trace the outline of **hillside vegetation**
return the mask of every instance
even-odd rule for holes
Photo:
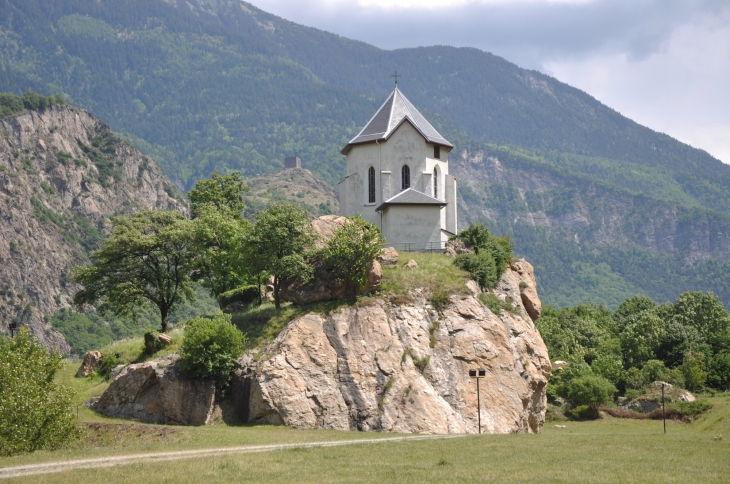
[[[475,49],[438,46],[387,51],[284,20],[235,0],[172,2],[160,0],[0,0],[0,36],[4,45],[0,59],[0,89],[20,94],[29,88],[45,93],[61,92],[101,117],[159,163],[165,173],[181,188],[190,189],[200,178],[234,169],[249,177],[278,172],[286,155],[297,154],[317,177],[335,187],[345,170],[340,148],[365,124],[392,88],[389,75],[396,68],[405,74],[400,84],[411,100],[456,147],[451,156],[452,172],[461,179],[461,227],[482,220],[498,233],[512,235],[516,253],[537,263],[540,288],[546,301],[560,306],[595,301],[615,307],[624,297],[639,292],[667,302],[687,290],[712,290],[728,303],[726,279],[730,254],[725,229],[730,208],[730,168],[707,154],[633,122],[586,94],[538,72],[524,70],[496,56]],[[663,245],[654,244],[639,227],[662,228]],[[495,177],[495,164],[472,162],[492,157],[506,169],[506,176]],[[532,183],[549,173],[545,183]]]

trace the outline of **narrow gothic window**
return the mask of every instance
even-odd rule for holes
[[[438,171],[437,167],[434,167],[433,174],[433,188],[434,198],[438,198]]]
[[[402,190],[406,190],[406,189],[410,188],[410,170],[407,164],[402,167]]]
[[[434,159],[440,159],[440,146],[438,145],[434,145]]]
[[[370,167],[368,171],[368,203],[375,203],[375,172],[373,167]]]

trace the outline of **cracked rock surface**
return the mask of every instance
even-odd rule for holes
[[[373,299],[369,305],[345,307],[327,316],[308,314],[291,322],[254,362],[249,354],[241,360],[242,368],[234,380],[233,390],[235,410],[244,421],[283,424],[295,428],[434,433],[477,433],[478,426],[476,381],[468,376],[469,369],[484,368],[487,374],[480,382],[482,431],[490,433],[539,432],[544,422],[546,405],[545,389],[552,372],[546,348],[530,316],[539,307],[532,268],[526,261],[520,261],[506,271],[493,290],[501,300],[510,300],[513,309],[496,316],[474,296],[451,296],[449,305],[439,314],[431,306],[425,290],[411,290],[412,303],[396,305],[382,298]],[[529,300],[529,312],[523,300]]]

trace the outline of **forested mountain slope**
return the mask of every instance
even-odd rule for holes
[[[537,72],[521,69],[505,60],[479,50],[444,46],[387,51],[283,20],[237,0],[0,0],[0,89],[20,93],[29,87],[45,92],[63,92],[107,122],[160,163],[163,171],[185,190],[215,170],[241,169],[247,177],[280,171],[284,155],[298,154],[313,173],[334,187],[343,174],[344,160],[338,150],[366,123],[392,87],[391,72],[397,68],[403,75],[400,85],[411,100],[456,147],[452,170],[461,176],[461,185],[485,196],[470,197],[468,189],[463,191],[462,224],[481,219],[500,232],[514,234],[517,252],[536,263],[542,293],[548,302],[560,304],[594,301],[616,304],[611,292],[642,292],[664,301],[687,289],[713,289],[730,302],[727,286],[711,274],[726,272],[727,245],[711,241],[724,238],[724,225],[709,222],[730,213],[730,168],[707,154],[633,122],[583,92]],[[512,175],[496,177],[493,164],[463,164],[480,152],[497,148],[508,170],[521,165]],[[678,226],[671,243],[646,246],[640,226],[657,227],[659,223]],[[579,202],[587,233],[566,229],[565,205]],[[518,218],[512,215],[522,210],[516,198],[497,194],[521,193],[520,199],[564,208],[531,208]],[[519,181],[538,178],[549,172],[550,194],[546,195]],[[600,205],[608,192],[616,203],[607,226],[606,211],[582,208]],[[541,269],[539,257],[547,255],[555,262]],[[643,211],[638,195],[650,201],[646,207],[666,207]],[[650,267],[646,276],[637,276],[638,267]],[[653,271],[663,266],[661,277]]]

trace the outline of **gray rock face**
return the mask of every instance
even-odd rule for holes
[[[544,422],[546,403],[545,389],[551,374],[551,366],[545,345],[521,301],[519,282],[522,276],[510,268],[501,279],[495,291],[500,298],[513,294],[515,310],[498,317],[472,296],[452,296],[449,306],[440,314],[431,307],[428,294],[421,290],[410,291],[414,302],[406,305],[396,305],[382,299],[375,299],[370,306],[344,308],[326,317],[310,314],[291,322],[261,356],[257,364],[248,356],[241,361],[242,369],[233,384],[234,401],[239,417],[245,421],[284,424],[295,428],[437,433],[477,433],[477,383],[468,376],[469,369],[484,367],[488,374],[481,382],[481,409],[482,431],[492,433],[539,432]]]
[[[71,268],[83,262],[89,250],[78,240],[94,244],[94,231],[109,232],[111,216],[146,209],[158,209],[187,211],[186,202],[172,197],[173,187],[153,161],[125,142],[118,139],[99,152],[108,163],[114,164],[114,175],[103,179],[106,172],[96,165],[82,147],[90,150],[99,139],[114,140],[111,129],[84,110],[70,106],[55,106],[0,119],[0,289],[5,291],[3,317],[28,327],[44,346],[67,354],[71,349],[62,335],[52,329],[44,317],[70,305],[71,298],[79,287],[69,281]],[[7,324],[1,324],[0,333],[8,333]]]
[[[91,408],[102,415],[118,418],[132,419],[150,423],[197,426],[206,424],[210,420],[214,407],[215,386],[213,381],[189,379],[183,376],[175,363],[176,358],[171,358],[126,366],[96,402],[91,404]]]

